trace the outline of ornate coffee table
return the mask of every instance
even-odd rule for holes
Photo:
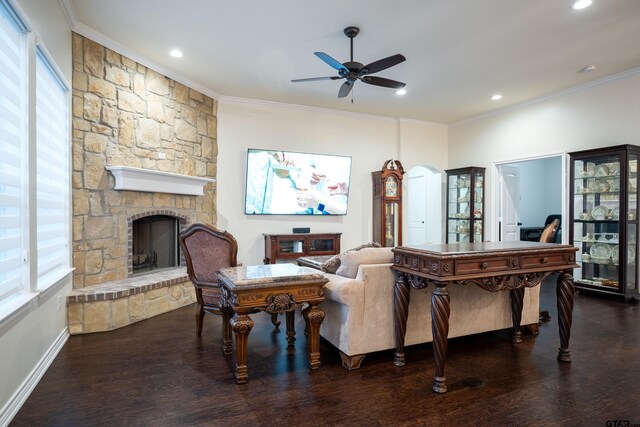
[[[320,326],[326,314],[318,306],[324,299],[323,286],[329,281],[316,270],[287,263],[226,268],[218,272],[222,289],[223,304],[232,309],[234,313],[229,322],[236,336],[236,370],[235,375],[237,383],[246,383],[248,378],[247,369],[247,346],[248,336],[254,324],[248,314],[263,311],[270,313],[285,313],[288,346],[293,346],[295,341],[294,313],[296,308],[306,303],[307,307],[301,311],[307,327],[310,350],[309,363],[312,370],[320,367],[319,334]],[[224,315],[229,315],[229,310],[222,310]]]

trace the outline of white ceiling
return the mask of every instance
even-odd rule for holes
[[[348,1],[326,0],[253,0],[233,1],[211,0],[67,0],[77,21],[76,30],[81,33],[97,35],[131,51],[171,72],[173,78],[182,76],[222,96],[240,97],[387,116],[450,123],[574,87],[609,76],[640,68],[640,0],[594,0],[592,7],[579,11],[570,10],[571,0],[352,0]],[[292,79],[337,75],[336,71],[312,54],[320,50],[342,62],[349,61],[349,40],[343,33],[344,28],[352,25],[360,27],[360,33],[354,40],[354,60],[365,64],[398,53],[404,54],[407,61],[375,75],[407,83],[407,95],[397,96],[394,90],[357,82],[353,90],[353,104],[350,98],[337,99],[337,93],[342,81],[323,81],[291,83]],[[182,49],[184,57],[176,60],[167,54],[173,48]],[[577,71],[591,63],[598,68],[589,74]],[[489,98],[495,93],[502,93],[503,100],[495,102]]]

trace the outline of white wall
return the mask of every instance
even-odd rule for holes
[[[71,279],[68,279],[33,300],[28,307],[0,324],[0,425],[4,425],[16,412],[66,339],[66,313],[65,306],[66,296],[71,290]],[[55,1],[18,0],[18,5],[30,19],[33,29],[44,42],[45,46],[68,81],[71,82],[71,33],[59,3]],[[58,311],[58,297],[62,297],[62,309]]]
[[[456,123],[449,126],[449,167],[482,166],[487,167],[487,201],[492,200],[491,161],[504,161],[541,155],[623,144],[640,144],[640,69],[617,78],[612,78],[591,86],[501,112]],[[496,212],[491,211],[493,204],[487,204],[488,227],[494,227]]]
[[[230,231],[239,243],[239,261],[246,265],[261,264],[264,256],[264,233],[278,234],[290,233],[293,227],[310,227],[312,232],[342,232],[341,246],[344,250],[372,240],[372,191],[371,172],[380,169],[385,161],[392,158],[400,159],[406,171],[418,164],[429,164],[442,170],[447,164],[447,126],[432,123],[354,114],[280,104],[229,98],[221,98],[218,108],[218,158],[217,193],[218,227]],[[243,215],[247,148],[259,148],[352,156],[351,183],[347,216],[319,216]]]

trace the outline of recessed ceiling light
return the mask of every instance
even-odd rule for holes
[[[594,65],[589,65],[580,69],[578,72],[582,73],[586,73],[594,71],[597,67]]]
[[[183,52],[177,49],[174,49],[169,52],[169,53],[172,57],[176,58],[180,58],[183,57]]]
[[[399,95],[404,95],[406,94],[406,90],[404,89],[400,89],[396,91],[396,94]]]
[[[495,94],[490,98],[495,101],[502,99],[502,95],[498,94]]]
[[[592,0],[577,0],[575,1],[574,1],[571,7],[574,10],[578,10],[583,9],[588,7],[592,4]]]

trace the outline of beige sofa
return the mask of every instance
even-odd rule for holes
[[[321,336],[340,350],[344,367],[350,370],[358,368],[367,353],[395,348],[393,310],[394,276],[391,269],[392,254],[389,248],[365,249],[360,253],[388,251],[388,262],[380,263],[380,253],[373,257],[373,263],[367,263],[364,255],[358,255],[360,264],[351,266],[352,271],[357,268],[354,278],[323,272],[329,281],[325,286],[325,300],[321,305],[326,315],[320,331]],[[449,337],[456,337],[512,327],[512,323],[509,292],[489,292],[475,286],[449,286],[451,306]],[[423,290],[411,289],[405,346],[432,341],[431,322],[431,297],[434,287],[430,286]],[[536,325],[539,318],[539,286],[525,290],[521,325]]]

